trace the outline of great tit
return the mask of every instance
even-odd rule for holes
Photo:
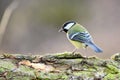
[[[81,48],[86,48],[88,46],[93,49],[96,53],[100,53],[103,52],[101,48],[96,45],[93,40],[91,35],[90,34],[87,30],[88,29],[86,29],[81,25],[74,21],[69,21],[65,23],[64,23],[62,27],[59,31],[60,32],[65,32],[67,35],[68,40],[75,46],[75,50],[73,52],[77,51],[76,50],[76,49]]]

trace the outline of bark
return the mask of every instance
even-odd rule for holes
[[[112,56],[111,59],[102,59],[95,57],[84,57],[79,54],[81,53],[76,53],[74,54],[66,52],[64,53],[62,53],[50,55],[42,55],[44,56],[38,55],[29,55],[11,54],[4,54],[0,56],[0,80],[120,80],[120,55],[119,53]]]

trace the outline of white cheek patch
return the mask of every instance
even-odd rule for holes
[[[70,23],[68,24],[64,27],[64,28],[68,30],[69,29],[74,25],[74,23]]]

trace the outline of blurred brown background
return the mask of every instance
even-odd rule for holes
[[[96,44],[100,46],[104,51],[102,54],[96,54],[93,50],[89,48],[85,50],[83,49],[79,49],[78,52],[85,53],[89,56],[92,55],[96,55],[102,58],[109,58],[111,55],[116,53],[120,51],[120,45],[119,47],[120,41],[120,0],[0,0],[0,51],[1,53],[5,52],[14,53],[18,53],[29,54],[27,53],[35,54],[56,53],[58,53],[66,51],[72,51],[75,47],[69,43],[66,37],[65,33],[59,33],[58,31],[60,27],[61,27],[63,23],[69,20],[74,20],[86,27],[93,37]]]

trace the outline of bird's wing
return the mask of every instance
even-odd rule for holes
[[[73,33],[69,35],[69,39],[83,43],[87,46],[86,47],[88,46],[92,48],[94,51],[98,53],[103,52],[102,49],[95,44],[94,43],[92,39],[92,38],[88,32],[79,32],[75,33],[73,35]]]
[[[92,40],[92,39],[89,33],[87,32],[76,32],[78,33],[73,33],[69,35],[69,39],[83,43],[86,43]]]

